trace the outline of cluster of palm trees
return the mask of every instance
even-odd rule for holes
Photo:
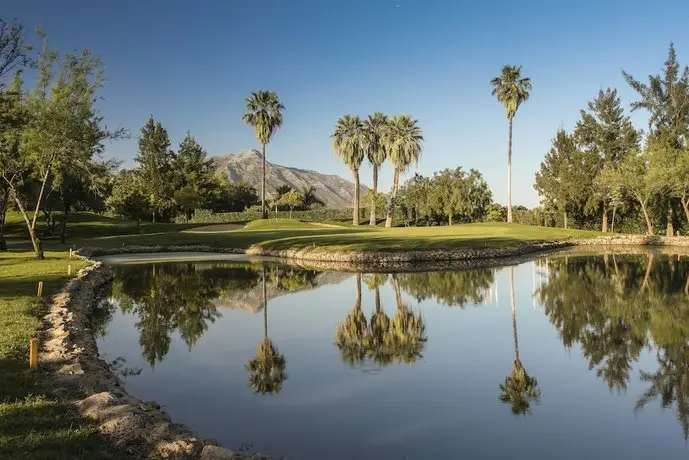
[[[385,226],[391,228],[400,175],[408,169],[412,163],[417,163],[422,150],[423,135],[417,121],[406,114],[391,117],[378,111],[363,121],[359,116],[347,114],[337,120],[335,130],[331,136],[334,149],[336,153],[352,171],[355,187],[354,193],[353,224],[359,226],[360,200],[359,171],[365,156],[373,168],[373,193],[370,205],[370,225],[376,225],[376,198],[378,191],[378,172],[383,163],[389,159],[393,166],[393,186],[389,200]]]
[[[420,313],[411,311],[408,305],[402,300],[399,282],[393,274],[392,283],[396,297],[397,309],[395,315],[390,319],[382,309],[379,288],[387,282],[388,275],[376,274],[367,276],[366,282],[369,288],[375,291],[375,310],[369,321],[361,308],[361,288],[362,276],[359,272],[356,276],[356,300],[353,308],[344,320],[338,323],[334,340],[343,360],[353,366],[361,364],[365,360],[369,359],[382,366],[395,362],[412,363],[419,359],[427,341],[425,323]]]
[[[348,114],[338,118],[334,132],[331,136],[334,150],[352,172],[355,184],[353,214],[353,225],[359,225],[360,199],[359,171],[365,156],[373,168],[373,192],[370,207],[370,225],[376,225],[376,201],[378,190],[378,172],[384,162],[389,159],[393,166],[393,185],[389,199],[386,220],[386,227],[391,228],[400,175],[407,171],[412,163],[417,163],[422,150],[423,135],[417,121],[408,115],[389,116],[380,112],[376,112],[363,121],[359,116]],[[250,93],[246,101],[246,111],[241,120],[253,127],[256,136],[262,147],[263,163],[261,194],[262,217],[267,218],[266,195],[266,146],[283,123],[283,112],[285,108],[275,92],[262,90]],[[504,105],[509,123],[508,150],[508,194],[507,221],[512,222],[511,182],[512,136],[513,120],[520,105],[529,99],[529,92],[532,87],[530,79],[521,75],[522,66],[507,65],[503,67],[501,75],[491,80],[492,94]]]

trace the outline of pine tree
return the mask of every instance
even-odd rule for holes
[[[170,143],[167,131],[162,125],[151,116],[147,122],[142,128],[140,137],[138,141],[139,151],[135,159],[139,164],[139,173],[143,181],[151,210],[153,224],[156,220],[156,216],[169,207],[172,201],[173,187],[171,182],[172,176],[174,155],[170,148]]]

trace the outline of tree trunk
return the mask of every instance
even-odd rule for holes
[[[264,339],[268,339],[268,327],[267,304],[267,299],[266,276],[266,270],[264,264],[262,267],[262,292],[263,302],[264,324]]]
[[[156,222],[156,212],[155,208],[153,208],[152,213],[152,223],[155,224]]]
[[[617,205],[613,206],[612,217],[611,228],[611,232],[614,233],[614,227],[615,223],[616,211]]]
[[[674,214],[671,199],[668,204],[667,213],[666,236],[670,237],[674,236],[674,227],[673,222],[674,218]]]
[[[356,302],[355,306],[356,310],[361,309],[361,302],[362,288],[361,290],[362,276],[360,272],[356,273]]]
[[[512,155],[512,138],[513,122],[513,118],[509,118],[509,123],[508,148],[508,162],[507,166],[508,172],[507,184],[508,190],[507,222],[512,223],[513,221],[511,189],[512,181],[512,171],[511,167]]]
[[[24,207],[17,195],[16,190],[12,189],[13,198],[25,221],[36,257],[37,260],[44,260],[44,256],[41,242],[36,233],[34,227],[33,227]]]
[[[40,191],[37,199],[36,206],[31,224],[32,229],[35,231],[35,227],[37,219],[40,209],[43,196],[47,182],[49,174],[50,168],[50,162],[46,171],[46,172],[43,176]]]
[[[267,217],[266,200],[265,202],[266,194],[266,144],[262,144],[262,154],[263,158],[262,167],[262,176],[261,195],[262,217],[264,219],[268,218]]]
[[[647,288],[650,280],[650,276],[652,267],[654,260],[654,254],[650,254],[646,257],[648,257],[646,270],[642,286],[642,290],[643,290]]]
[[[376,204],[378,185],[378,165],[374,164],[373,167],[373,187],[372,191],[373,195],[373,201],[371,204],[370,217],[369,226],[376,226]]]
[[[401,291],[398,279],[396,275],[392,273],[392,283],[396,299],[397,308],[401,310],[403,303],[401,295]]]
[[[685,194],[684,194],[681,199],[682,206],[685,213],[685,217],[687,218],[687,221],[689,221],[689,195]]]
[[[388,207],[385,228],[391,228],[392,226],[393,217],[398,186],[399,181],[399,177],[400,171],[396,168],[395,168],[393,180],[393,187],[391,193],[390,201]]]
[[[517,331],[516,312],[514,284],[513,268],[511,265],[508,269],[509,273],[510,289],[510,297],[512,316],[513,335],[515,352],[515,359],[518,363],[520,360],[519,355]]]
[[[355,189],[354,192],[354,198],[353,221],[353,226],[359,226],[360,222],[360,195],[359,174],[359,170],[353,170],[354,184]]]
[[[451,226],[453,225],[453,218],[452,213],[448,213],[448,225]]]
[[[2,208],[0,210],[0,252],[7,252],[7,247],[6,242],[4,238],[4,231],[6,219],[6,215],[8,206],[9,193],[9,189],[5,188],[4,193],[2,204]]]
[[[290,206],[289,219],[292,219],[292,212],[293,208],[291,207]]]
[[[602,232],[607,234],[608,230],[608,205],[606,201],[603,201],[603,207],[602,228]]]
[[[375,310],[378,315],[381,311],[381,306],[380,289],[378,285],[376,285],[375,288]]]
[[[568,227],[568,215],[566,209],[564,212],[563,210],[564,227],[566,230]]]
[[[649,217],[647,209],[647,201],[641,201],[640,199],[640,202],[642,210],[647,226],[647,234],[648,236],[652,236],[654,234],[653,229],[652,223]]]
[[[65,243],[66,235],[67,221],[68,219],[70,206],[66,203],[64,206],[64,213],[61,226],[60,243],[63,244]]]

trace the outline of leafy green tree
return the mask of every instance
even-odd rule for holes
[[[68,54],[58,63],[58,54],[47,49],[47,41],[43,36],[43,45],[38,62],[39,73],[34,90],[26,95],[25,106],[28,117],[22,136],[21,155],[25,158],[23,176],[32,175],[40,184],[32,219],[29,215],[14,183],[10,187],[15,202],[26,223],[37,259],[44,259],[41,242],[36,233],[36,224],[49,184],[59,172],[75,168],[84,169],[94,156],[102,152],[105,141],[119,138],[124,135],[124,130],[108,131],[103,124],[103,118],[96,109],[97,91],[103,86],[104,78],[102,62],[85,49],[79,54]],[[59,71],[54,71],[59,63]]]
[[[140,220],[151,213],[150,206],[150,202],[148,198],[145,184],[140,174],[134,170],[123,170],[115,177],[112,191],[105,201],[106,208],[113,214],[127,218],[127,219]]]
[[[643,83],[623,70],[623,75],[628,84],[638,93],[640,100],[632,102],[632,110],[644,109],[650,113],[649,121],[650,137],[657,142],[663,143],[670,149],[665,152],[671,154],[663,163],[663,167],[672,169],[686,145],[686,140],[689,133],[689,73],[689,67],[684,67],[680,74],[681,67],[678,61],[674,46],[671,42],[668,53],[668,57],[664,65],[663,74],[650,75],[648,84]],[[666,203],[667,215],[666,236],[674,236],[673,213],[673,200],[677,198],[671,192],[676,191],[677,187],[667,187],[664,196]]]
[[[364,128],[366,132],[366,152],[367,158],[372,167],[373,173],[373,180],[372,197],[376,197],[378,193],[378,177],[380,168],[387,158],[387,152],[385,142],[385,131],[388,126],[388,116],[380,112],[376,112],[368,117],[364,122]],[[370,201],[370,220],[369,225],[376,226],[376,215],[377,201],[374,199]]]
[[[438,303],[452,307],[458,306],[462,308],[469,303],[478,304],[483,303],[494,282],[494,269],[477,269],[468,271],[450,271],[405,273],[396,275],[401,288],[420,302],[429,299],[433,299]]]
[[[201,207],[204,202],[204,198],[190,183],[176,190],[173,195],[173,199],[175,203],[183,212],[187,219],[191,219],[194,212],[197,208]]]
[[[367,133],[359,117],[347,114],[337,120],[335,129],[331,137],[333,144],[333,148],[336,153],[351,170],[354,178],[353,225],[358,226],[360,217],[360,193],[359,170],[364,158],[364,150],[367,140]]]
[[[189,217],[193,214],[194,210],[203,206],[209,199],[215,185],[215,181],[213,164],[206,152],[191,134],[188,133],[180,145],[177,153],[172,162],[172,181],[174,188],[173,198],[176,204],[181,207],[184,213]]]
[[[253,127],[257,138],[262,146],[263,167],[262,172],[261,203],[263,218],[267,218],[266,197],[266,146],[270,141],[277,130],[282,126],[283,120],[282,113],[286,107],[279,101],[277,94],[272,91],[259,91],[252,92],[246,100],[246,112],[242,118],[243,122]]]
[[[26,43],[24,33],[24,25],[15,21],[11,23],[5,18],[0,17],[0,87],[3,87],[3,81],[6,76],[12,75],[17,71],[33,65],[33,60],[30,55],[31,47]]]
[[[485,222],[502,222],[506,220],[506,209],[501,205],[497,203],[492,203],[488,205],[487,210],[485,217]]]
[[[399,185],[399,175],[406,172],[412,163],[417,164],[422,150],[423,137],[421,128],[418,125],[418,121],[405,114],[394,117],[389,120],[388,128],[384,130],[384,142],[386,146],[388,154],[394,169],[393,180],[393,184],[388,207],[386,221],[386,228],[392,227],[392,222],[397,196]]]
[[[574,132],[574,137],[580,150],[588,156],[588,161],[597,177],[603,169],[616,169],[626,156],[638,150],[640,134],[633,126],[629,117],[625,113],[616,89],[600,90],[595,99],[589,102],[586,110],[581,110],[581,119],[577,122]],[[602,232],[608,232],[608,219],[609,213],[614,204],[615,190],[607,187],[599,180],[594,180],[594,186],[590,193],[588,207],[602,208]]]
[[[22,90],[23,80],[19,71],[15,76],[9,89],[0,88],[0,176],[2,180],[2,190],[3,196],[0,220],[0,251],[7,251],[4,236],[5,218],[10,199],[16,198],[17,188],[21,185],[24,173],[27,169],[26,158],[21,155],[21,142],[22,134],[26,121],[26,113],[22,104],[23,94]]]
[[[534,187],[541,196],[545,197],[546,201],[563,213],[564,227],[568,229],[568,212],[581,195],[581,189],[585,174],[582,174],[582,154],[575,145],[574,138],[561,128],[552,142],[552,147],[541,164],[540,169],[536,174]]]
[[[292,219],[292,211],[297,208],[303,205],[303,196],[299,192],[293,191],[289,191],[281,196],[276,202],[276,206],[284,206],[289,208],[289,218]]]
[[[649,203],[655,195],[656,191],[656,185],[653,181],[653,177],[649,173],[648,150],[653,148],[649,146],[646,151],[640,154],[634,153],[627,156],[620,164],[617,169],[610,169],[603,171],[601,178],[602,183],[607,187],[619,190],[624,193],[633,197],[639,204],[646,223],[648,235],[654,235],[653,225],[649,213]]]
[[[258,197],[255,188],[249,184],[242,182],[230,182],[225,176],[216,176],[206,197],[204,206],[210,209],[214,212],[240,212],[258,203]]]
[[[172,203],[173,187],[172,181],[173,177],[173,166],[174,154],[170,148],[170,143],[167,130],[163,127],[161,122],[151,116],[141,130],[141,134],[138,141],[138,152],[135,159],[139,166],[138,171],[142,178],[148,199],[152,217],[152,222],[156,223],[156,217],[170,207]]]
[[[512,155],[512,136],[513,120],[521,104],[529,99],[529,92],[532,88],[532,84],[530,78],[521,76],[522,66],[517,66],[507,65],[502,68],[501,74],[490,82],[492,89],[492,95],[496,97],[499,102],[504,105],[509,124],[508,149],[508,191],[507,222],[512,223],[512,202],[511,195],[512,173],[511,169]]]
[[[385,195],[381,193],[374,193],[372,189],[367,189],[364,193],[363,199],[364,207],[371,209],[376,208],[381,209],[385,207],[387,203],[387,199]]]

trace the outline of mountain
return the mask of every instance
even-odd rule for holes
[[[316,194],[329,208],[351,208],[353,201],[354,183],[339,176],[323,174],[315,171],[289,167],[267,162],[266,167],[266,193],[269,198],[274,196],[276,188],[283,185],[287,185],[298,191],[303,185],[315,187]],[[225,175],[233,182],[246,182],[255,187],[260,197],[263,157],[261,153],[253,149],[241,153],[224,155],[212,158],[217,173]],[[362,196],[367,188],[362,185],[361,190]]]

